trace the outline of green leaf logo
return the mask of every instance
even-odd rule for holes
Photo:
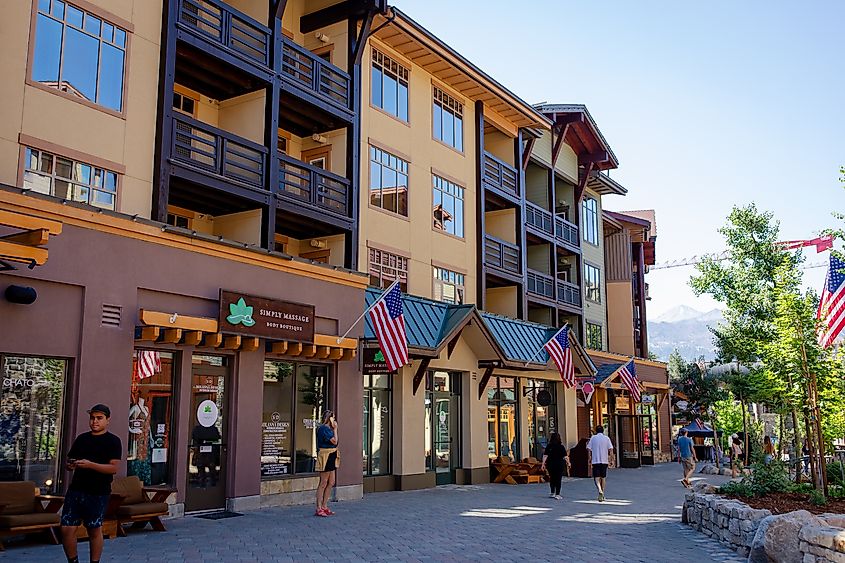
[[[204,408],[204,412],[207,413],[211,413],[212,411],[211,407],[208,405],[207,404]]]
[[[226,320],[233,325],[242,324],[247,327],[253,326],[256,322],[252,319],[253,307],[251,306],[247,306],[242,296],[237,303],[230,303],[229,307],[230,313]]]
[[[378,350],[374,356],[374,361],[377,362],[385,362],[385,358],[382,352],[383,351]]]

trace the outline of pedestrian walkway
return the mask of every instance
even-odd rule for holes
[[[611,562],[744,561],[737,554],[679,524],[685,489],[679,483],[681,472],[678,464],[609,471],[607,501],[599,503],[591,479],[565,479],[562,502],[549,498],[547,485],[502,485],[444,486],[429,490],[372,494],[360,500],[332,504],[336,517],[314,518],[312,506],[267,509],[217,521],[189,517],[168,521],[168,533],[142,532],[106,542],[104,561],[161,562],[262,561],[461,561],[465,560]],[[0,558],[19,561],[63,561],[60,546],[12,545]],[[88,560],[88,548],[86,542],[80,545],[80,561]],[[707,481],[718,483],[726,479],[707,475]]]

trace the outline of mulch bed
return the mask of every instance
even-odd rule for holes
[[[738,500],[750,506],[755,509],[768,509],[774,514],[782,514],[793,511],[803,509],[815,514],[830,513],[845,514],[845,499],[828,499],[828,503],[823,506],[816,506],[809,502],[809,495],[796,493],[771,493],[763,497],[755,497],[749,498],[730,495],[728,498]]]

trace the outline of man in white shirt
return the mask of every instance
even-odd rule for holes
[[[603,428],[600,424],[596,429],[596,434],[592,436],[587,446],[590,456],[593,478],[599,493],[598,498],[598,502],[603,502],[605,498],[604,493],[608,466],[611,462],[614,449],[611,440],[603,434]]]

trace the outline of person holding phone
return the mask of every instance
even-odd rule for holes
[[[61,519],[61,532],[64,551],[69,563],[78,563],[77,540],[76,533],[79,526],[84,525],[87,530],[90,542],[90,562],[99,562],[103,549],[102,525],[104,513],[110,497],[113,475],[117,472],[122,453],[121,439],[107,431],[110,419],[110,408],[102,404],[97,404],[88,410],[90,431],[77,436],[69,451],[66,465],[67,471],[73,471],[73,476],[65,497]]]
[[[322,423],[317,431],[317,456],[316,469],[319,473],[320,479],[316,494],[316,509],[315,516],[326,517],[336,514],[328,508],[328,503],[336,478],[335,470],[339,465],[339,460],[337,448],[338,440],[337,423],[332,410],[326,410],[322,418]]]

